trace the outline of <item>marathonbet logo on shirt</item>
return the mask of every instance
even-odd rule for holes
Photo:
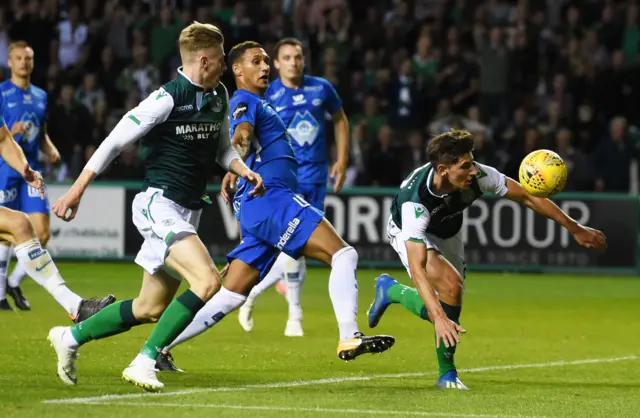
[[[216,135],[220,130],[222,124],[220,121],[215,123],[195,123],[179,125],[176,126],[175,134],[181,136],[185,140],[206,140],[210,138],[212,134]]]

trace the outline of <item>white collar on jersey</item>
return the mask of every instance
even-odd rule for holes
[[[435,172],[435,168],[433,168],[429,174],[426,181],[427,188],[430,193],[435,197],[440,198],[446,197],[448,194],[444,194],[440,195],[437,194],[432,190],[433,178]]]
[[[204,89],[204,86],[200,84],[196,83],[189,78],[182,70],[183,67],[179,67],[177,70],[178,74],[179,74],[183,77],[193,85],[200,88]],[[213,92],[215,96],[217,94],[214,89]]]

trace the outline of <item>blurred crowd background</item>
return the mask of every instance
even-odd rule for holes
[[[34,48],[36,66],[32,82],[49,93],[48,133],[61,152],[64,163],[47,169],[49,179],[62,180],[74,178],[120,117],[165,81],[175,76],[179,61],[177,42],[179,31],[193,20],[216,24],[223,29],[227,50],[236,43],[249,39],[260,41],[271,55],[276,41],[283,36],[296,36],[305,46],[307,72],[328,79],[341,95],[351,126],[351,153],[348,184],[367,186],[397,186],[406,174],[426,161],[425,149],[430,137],[451,127],[466,128],[476,135],[476,160],[489,164],[516,178],[520,160],[529,152],[540,147],[556,150],[567,162],[570,172],[567,190],[579,191],[638,192],[635,158],[640,150],[636,126],[640,126],[640,48],[639,5],[634,1],[598,0],[253,0],[249,1],[215,0],[150,1],[136,0],[5,0],[0,7],[0,79],[8,78],[7,48],[10,41],[25,40]],[[118,180],[141,180],[143,172],[136,147],[125,152],[101,179]],[[224,81],[232,93],[233,81],[229,70]]]

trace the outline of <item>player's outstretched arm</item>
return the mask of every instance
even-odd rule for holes
[[[426,269],[428,254],[427,248],[424,242],[419,242],[408,239],[405,243],[407,250],[407,258],[413,281],[425,305],[429,317],[433,323],[435,328],[437,341],[436,344],[438,348],[442,340],[446,347],[452,347],[461,341],[457,332],[465,332],[465,330],[448,318],[441,305],[437,294],[434,288],[429,281]]]
[[[161,88],[152,93],[135,108],[125,114],[105,140],[100,145],[70,189],[53,205],[52,210],[58,217],[66,221],[72,220],[76,214],[82,197],[85,191],[94,179],[107,168],[112,161],[128,146],[134,143],[141,138],[155,126],[166,121],[174,105],[172,96],[167,93]]]
[[[39,190],[41,196],[44,197],[44,185],[40,173],[31,169],[24,153],[22,149],[15,141],[6,126],[1,121],[2,125],[0,125],[0,155],[8,165],[22,175],[29,185]]]
[[[45,132],[41,146],[41,150],[48,158],[50,162],[55,164],[59,162],[61,158],[59,151],[51,139],[47,132],[46,124],[45,127]]]
[[[605,250],[607,245],[605,236],[601,231],[591,228],[583,226],[570,217],[549,199],[535,197],[527,193],[519,183],[512,179],[507,177],[507,192],[505,196],[509,199],[523,204],[527,207],[544,216],[553,220],[568,230],[573,236],[579,244],[587,248],[595,248],[601,250]]]

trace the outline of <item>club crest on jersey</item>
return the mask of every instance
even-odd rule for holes
[[[306,144],[310,145],[314,143],[319,129],[319,123],[308,110],[303,113],[296,112],[296,113],[288,128],[288,132],[299,145],[303,146]]]
[[[25,112],[20,119],[23,123],[24,132],[21,138],[21,142],[26,142],[30,143],[34,141],[38,138],[40,131],[40,127],[38,121],[38,117],[35,113],[31,112]]]
[[[312,100],[312,104],[317,107],[321,106],[322,104],[322,99],[318,98]]]
[[[223,100],[219,96],[215,96],[212,102],[212,108],[213,112],[220,112],[223,108]]]
[[[247,112],[248,108],[248,104],[244,102],[242,102],[237,105],[232,114],[233,119],[238,119]]]

